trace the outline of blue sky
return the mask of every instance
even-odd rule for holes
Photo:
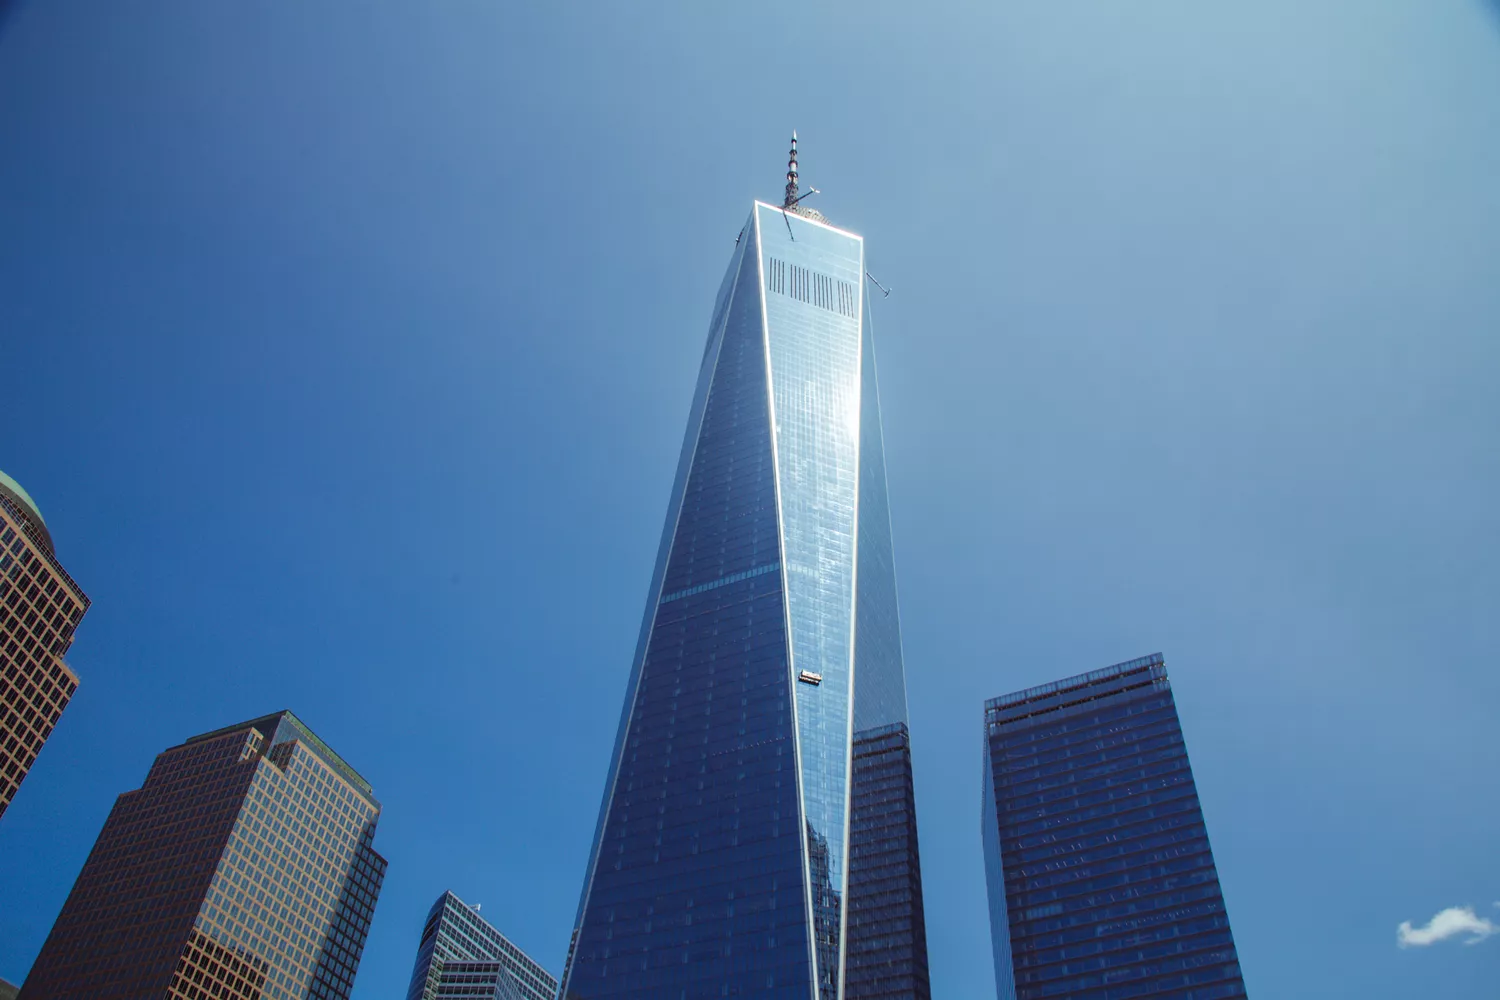
[[[290,706],[371,780],[386,807],[376,845],[391,860],[355,997],[401,996],[427,906],[450,887],[555,972],[561,967],[711,301],[751,199],[779,194],[787,132],[796,127],[822,212],[866,236],[872,272],[895,293],[876,304],[887,450],[905,636],[934,994],[957,999],[993,995],[978,823],[982,699],[1160,649],[1171,671],[1247,982],[1256,996],[1491,999],[1500,976],[1500,940],[1474,928],[1500,917],[1497,600],[1500,596],[1500,5],[1490,0],[793,4],[226,3],[214,0],[0,4],[0,462],[42,505],[65,563],[95,601],[70,656],[83,685],[0,828],[0,977],[25,975],[116,794],[138,786],[156,752],[200,731]]]

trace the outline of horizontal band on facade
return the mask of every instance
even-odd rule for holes
[[[779,561],[774,563],[729,575],[701,584],[664,594],[659,603],[664,604],[747,579],[779,571],[781,567]]]

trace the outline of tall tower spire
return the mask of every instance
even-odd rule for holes
[[[789,153],[789,161],[783,208],[792,208],[798,201],[798,172],[797,149],[797,137],[794,129],[791,139],[791,147]]]
[[[629,1000],[730,995],[781,1000],[930,1000],[902,656],[871,331],[864,306],[865,253],[862,237],[828,225],[800,202],[794,141],[787,173],[788,207],[755,201],[717,297],[629,680],[560,994],[567,1000]]]

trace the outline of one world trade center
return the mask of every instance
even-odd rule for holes
[[[693,1000],[734,996],[790,1000],[929,999],[929,990],[902,658],[863,240],[806,208],[798,194],[795,136],[783,204],[755,203],[736,244],[713,313],[612,758],[561,989],[564,1000]]]

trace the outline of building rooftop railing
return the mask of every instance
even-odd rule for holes
[[[1146,688],[1162,691],[1170,691],[1164,660],[1158,653],[991,700],[986,703],[985,720],[987,735],[993,735],[1004,727],[1033,724],[1044,718],[1058,718],[1075,715],[1103,702],[1114,701]]]
[[[893,735],[900,734],[909,739],[909,730],[905,722],[895,722],[888,724],[857,731],[853,734],[854,742],[867,742],[871,740]]]
[[[36,529],[32,522],[32,515],[7,496],[0,494],[0,505],[21,530],[34,545],[41,556],[68,586],[73,592],[81,607],[77,617],[81,619],[83,612],[87,610],[91,603],[85,592],[56,559],[51,542]]]
[[[985,704],[986,710],[1009,707],[1047,695],[1105,680],[1152,665],[1165,665],[1162,654],[1154,653],[1149,655],[1100,669],[987,700]]]
[[[283,710],[267,716],[238,723],[188,738],[183,745],[201,742],[253,727],[261,731],[270,746],[285,742],[285,738],[278,740],[276,736],[283,723],[289,725],[303,743],[374,804],[373,787],[339,755],[325,743],[304,723],[289,710]]]

